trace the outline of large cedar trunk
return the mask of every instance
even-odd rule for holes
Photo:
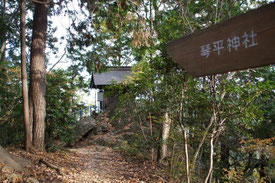
[[[35,9],[33,23],[32,48],[31,46],[31,95],[33,107],[33,145],[35,148],[43,150],[44,148],[45,125],[46,107],[45,95],[46,91],[46,76],[45,61],[45,57],[46,39],[47,23],[48,5],[43,3],[35,3]]]

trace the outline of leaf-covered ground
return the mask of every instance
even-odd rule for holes
[[[132,157],[124,155],[117,151],[115,151],[108,147],[95,145],[85,146],[86,147],[68,149],[64,151],[60,151],[52,153],[39,152],[31,153],[16,149],[10,149],[11,153],[22,156],[32,161],[32,166],[28,168],[28,173],[23,175],[24,180],[28,177],[33,177],[40,182],[58,182],[78,183],[115,182],[165,182],[164,178],[161,177],[161,171],[149,162]]]

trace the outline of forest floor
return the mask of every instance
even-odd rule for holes
[[[22,180],[26,181],[28,177],[32,177],[41,182],[56,182],[81,183],[114,182],[127,182],[132,183],[137,182],[141,183],[148,182],[168,182],[160,176],[162,171],[149,162],[130,156],[123,154],[108,147],[96,145],[85,146],[76,148],[72,148],[52,153],[40,152],[29,153],[25,151],[13,148],[8,148],[9,152],[15,155],[23,157],[26,159],[31,161],[31,166],[28,167],[27,173],[21,174]],[[2,174],[6,172],[2,170]],[[4,180],[2,176],[2,182]],[[20,178],[18,182],[21,182]]]
[[[36,181],[48,183],[121,183],[125,182],[130,183],[142,183],[153,182],[155,183],[170,182],[167,175],[163,169],[158,167],[142,157],[131,156],[122,152],[120,148],[116,148],[125,140],[129,140],[127,135],[136,129],[131,129],[131,124],[127,123],[116,123],[112,124],[108,122],[108,119],[104,113],[103,118],[98,118],[100,122],[97,127],[96,132],[92,129],[88,128],[80,140],[79,137],[73,147],[59,149],[54,152],[49,152],[33,151],[30,153],[18,148],[7,148],[6,150],[11,154],[24,159],[26,166],[26,171],[19,173],[4,167],[0,164],[0,183],[18,182],[37,183]],[[29,181],[27,180],[34,178],[34,181]]]

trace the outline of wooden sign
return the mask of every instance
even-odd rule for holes
[[[251,68],[273,64],[275,63],[275,3],[271,3],[249,12],[233,18],[227,21],[210,27],[194,33],[190,35],[168,43],[167,50],[169,55],[189,73],[194,76],[203,76]]]

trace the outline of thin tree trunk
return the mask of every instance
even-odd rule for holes
[[[4,37],[1,41],[0,56],[0,60],[1,62],[5,61],[5,56],[6,58],[5,54],[6,56],[6,37],[4,34]]]
[[[137,113],[136,115],[138,116],[139,120],[139,126],[141,130],[143,137],[146,143],[147,142],[148,142],[147,138],[142,125],[142,120],[141,116]],[[137,104],[135,103],[136,108],[137,108]]]
[[[190,183],[191,180],[190,175],[190,168],[189,161],[188,146],[188,139],[186,130],[183,124],[180,124],[181,130],[182,128],[182,133],[184,141],[184,147],[185,157],[186,173],[187,183]]]
[[[168,156],[168,149],[167,142],[169,135],[171,124],[171,118],[170,120],[168,112],[165,112],[164,117],[163,125],[162,130],[162,139],[161,154],[160,161],[161,161]]]
[[[196,162],[200,151],[203,144],[204,144],[206,137],[207,136],[210,129],[216,117],[216,115],[214,112],[213,115],[211,117],[210,122],[207,127],[205,131],[204,130],[204,134],[202,140],[201,140],[199,145],[197,149],[196,150],[192,163],[193,168],[194,170],[196,166]]]
[[[28,92],[27,79],[26,60],[26,39],[25,35],[26,31],[25,29],[26,17],[26,0],[21,0],[20,3],[20,12],[21,10],[20,16],[21,24],[20,22],[21,34],[21,74],[22,86],[23,106],[23,115],[25,127],[25,147],[26,151],[29,151],[31,147],[32,143],[31,138],[32,129],[30,128],[29,119],[29,107]]]
[[[44,3],[35,3],[35,9],[33,23],[33,33],[32,38],[31,57],[31,95],[33,107],[33,144],[36,149],[44,150],[45,123],[46,109],[45,92],[46,94],[46,76],[45,61],[45,57],[46,39],[47,23],[48,5]]]
[[[185,128],[183,132],[184,134],[184,141],[185,155],[186,170],[187,178],[187,183],[190,183],[190,176],[189,161],[188,149],[187,134]]]
[[[151,139],[153,140],[153,125],[151,112],[149,112],[149,126]],[[150,106],[151,108],[151,97],[149,97]]]
[[[179,126],[181,127],[183,135],[184,143],[185,160],[186,169],[186,173],[187,183],[190,183],[191,179],[190,174],[189,157],[188,150],[188,142],[187,138],[188,139],[185,127],[183,123],[183,110],[184,94],[184,86],[183,86],[181,99],[179,120]]]
[[[152,142],[154,141],[153,132],[153,126],[152,115],[150,111],[149,114],[149,125],[150,135]],[[155,153],[156,155],[155,151],[155,148],[153,147],[151,147],[151,162],[154,163],[155,159]],[[149,96],[149,100],[150,106],[151,108],[151,96]]]
[[[3,62],[5,60],[6,44],[6,31],[5,31],[3,32],[2,33],[1,38],[0,42],[1,40],[0,55],[0,62]],[[1,16],[4,21],[5,12],[6,8],[6,0],[1,0],[1,13],[2,11]]]
[[[207,176],[205,179],[205,183],[211,183],[212,181],[213,168],[214,166],[213,167],[214,161],[214,152],[215,142],[217,142],[219,136],[223,131],[225,129],[223,125],[224,125],[224,124],[227,119],[228,118],[224,118],[224,119],[220,121],[218,125],[214,128],[212,134],[211,133],[210,146],[210,164]],[[215,111],[214,112],[215,114]]]
[[[32,91],[31,93],[32,90],[30,85],[29,90],[29,95],[28,93],[29,99],[29,128],[31,132],[30,135],[30,140],[32,143],[33,145],[33,130],[34,132],[33,125],[33,107],[32,96],[31,98],[32,94],[31,95]]]
[[[5,13],[5,8],[6,0],[1,0],[1,9],[2,13],[1,16],[4,17]]]
[[[205,179],[204,183],[208,183],[210,179],[213,169],[213,165],[214,149],[214,141],[215,133],[214,131],[211,135],[210,146],[210,164],[208,173],[206,178]]]

